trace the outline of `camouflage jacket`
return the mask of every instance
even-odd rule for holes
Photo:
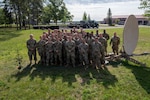
[[[61,52],[62,50],[62,42],[60,41],[55,41],[53,46],[54,50],[54,52]]]
[[[27,44],[26,42],[28,50],[32,51],[36,49],[36,40],[32,39],[27,40]]]
[[[72,53],[70,52],[75,52],[75,43],[72,39],[72,41],[67,41],[65,46],[66,50],[66,51]]]
[[[89,45],[86,43],[82,43],[77,47],[79,48],[79,52],[82,54],[84,54],[88,53]]]
[[[116,37],[113,36],[110,41],[110,46],[112,43],[112,46],[118,46],[120,43],[120,38],[116,36]]]

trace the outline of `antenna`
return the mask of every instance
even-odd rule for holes
[[[114,59],[118,59],[123,58],[132,62],[136,64],[138,64],[142,66],[146,66],[146,64],[140,63],[142,62],[136,60],[132,58],[131,59],[131,54],[133,57],[133,53],[137,45],[139,35],[139,31],[138,22],[135,16],[134,15],[130,15],[126,20],[124,27],[123,34],[123,42],[122,49],[124,50],[121,50],[121,54],[119,55],[109,55],[109,57],[104,58],[109,61],[112,61]]]

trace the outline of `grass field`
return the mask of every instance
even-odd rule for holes
[[[106,66],[106,69],[102,70],[98,70],[91,68],[86,70],[81,67],[71,68],[67,68],[60,66],[50,66],[48,67],[40,65],[36,65],[28,66],[29,63],[27,53],[26,45],[26,41],[29,37],[29,33],[33,33],[37,41],[44,30],[27,30],[17,31],[14,29],[0,29],[0,100],[149,100],[150,98],[150,55],[140,56],[133,57],[142,62],[147,64],[147,67],[140,66],[130,62],[123,60],[111,62]],[[139,41],[136,49],[134,53],[139,54],[145,52],[150,52],[150,27],[140,28]],[[17,64],[15,58],[17,54],[17,49],[23,58],[22,66],[24,67],[20,71],[16,68]],[[122,28],[105,29],[112,37],[113,32],[117,32],[120,37],[122,37]],[[108,51],[111,52],[110,46]],[[100,29],[100,33],[104,30]],[[86,31],[91,31],[90,29]]]

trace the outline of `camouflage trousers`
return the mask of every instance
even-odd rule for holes
[[[71,61],[73,66],[75,67],[75,53],[71,52],[67,52],[67,65],[71,64],[70,63],[70,59]]]
[[[67,57],[67,53],[65,49],[63,47],[62,52],[62,61],[63,65],[66,65],[67,61],[66,62]]]
[[[46,52],[46,65],[52,64],[53,60],[53,52]]]
[[[34,56],[34,60],[36,61],[36,59],[37,61],[36,50],[30,51],[32,50],[28,50],[28,52],[29,60],[32,61],[32,56]]]
[[[89,63],[88,58],[88,54],[86,53],[82,54],[84,53],[81,54],[80,52],[80,60],[82,63],[83,65],[83,63],[87,66]]]
[[[104,46],[104,52],[106,56],[107,54],[107,46]]]
[[[113,45],[112,47],[113,53],[118,55],[119,51],[119,46],[117,45]]]
[[[40,57],[40,63],[45,63],[44,54],[44,50],[42,49],[38,49],[38,53]]]
[[[76,65],[80,65],[82,63],[81,60],[80,54],[81,55],[78,49],[76,49],[75,54],[75,61]]]
[[[101,54],[96,52],[92,53],[93,54],[93,58],[92,56],[93,60],[93,67],[96,67],[96,65],[99,69],[101,66]]]
[[[59,62],[61,66],[62,64],[62,52],[60,50],[59,52],[55,52],[54,54],[54,58],[55,64],[59,64],[57,63]],[[58,60],[59,60],[60,61],[58,61]]]

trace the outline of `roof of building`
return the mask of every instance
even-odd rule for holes
[[[111,17],[113,18],[128,18],[129,15],[115,15],[113,16]],[[136,18],[148,18],[143,15],[135,15]]]

